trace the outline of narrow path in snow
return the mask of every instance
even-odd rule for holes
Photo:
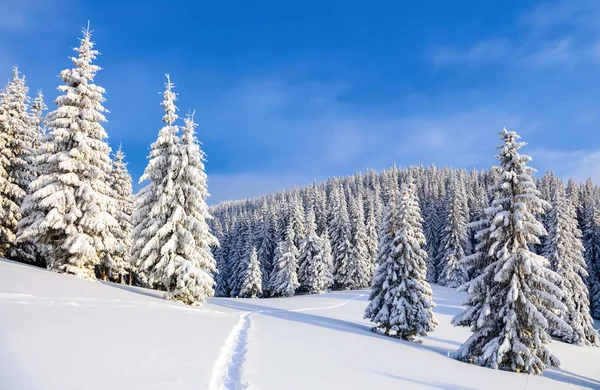
[[[248,346],[249,331],[251,327],[251,316],[255,313],[259,314],[279,311],[300,312],[316,310],[330,309],[344,306],[354,300],[367,295],[365,294],[358,294],[338,304],[320,307],[313,307],[294,309],[289,310],[283,309],[269,309],[244,312],[240,315],[240,319],[233,328],[226,340],[213,367],[211,380],[209,386],[209,390],[240,390],[249,388],[249,383],[243,381],[243,374]]]
[[[253,313],[247,312],[241,315],[239,320],[228,336],[213,367],[211,380],[209,386],[209,390],[239,390],[248,388],[248,384],[243,381],[243,365],[246,358],[248,335],[251,324],[250,317]]]

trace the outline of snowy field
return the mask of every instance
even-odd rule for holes
[[[274,299],[233,299],[215,298],[196,309],[161,299],[155,291],[84,280],[0,259],[0,389],[52,390],[89,389],[336,389],[547,389],[600,388],[600,348],[571,346],[555,340],[550,347],[563,362],[562,370],[548,369],[541,377],[497,371],[462,363],[446,357],[469,336],[468,329],[451,327],[450,319],[461,310],[462,293],[434,285],[435,311],[441,326],[423,340],[422,345],[391,339],[372,333],[368,322],[361,319],[367,302],[367,291],[349,291]]]

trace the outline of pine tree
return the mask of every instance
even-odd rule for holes
[[[231,231],[226,231],[223,235],[222,241],[220,246],[215,249],[215,260],[218,273],[215,276],[215,296],[220,297],[229,297],[231,292],[230,282],[231,276],[231,268],[229,259],[233,252],[231,248],[232,241]]]
[[[38,159],[44,160],[39,156],[41,152],[41,142],[42,138],[45,134],[44,117],[44,112],[48,108],[44,102],[42,92],[38,90],[38,94],[31,105],[30,109],[29,118],[23,116],[24,120],[28,119],[31,126],[31,134],[33,142],[31,149],[34,157],[28,164],[32,164],[28,168],[33,178],[38,177],[40,173],[37,164]],[[44,268],[47,266],[48,258],[48,251],[46,247],[32,240],[27,240],[19,242],[11,247],[7,254],[9,258],[34,265]],[[30,217],[27,210],[22,210],[21,219],[27,219]],[[23,224],[17,230],[23,230]],[[25,193],[29,193],[29,188],[27,188]],[[17,236],[19,235],[19,231],[17,231]]]
[[[566,198],[562,184],[553,189],[555,193],[552,197],[554,201],[553,207],[549,214],[547,219],[549,227],[548,234],[543,250],[544,257],[549,260],[552,269],[563,277],[560,285],[563,295],[562,301],[568,310],[563,313],[563,319],[572,329],[567,332],[562,329],[552,330],[553,335],[559,337],[566,342],[579,345],[591,345],[600,346],[600,340],[597,332],[593,326],[593,321],[589,312],[589,295],[587,287],[582,279],[588,276],[586,263],[583,254],[584,249],[581,240],[581,232],[577,226],[576,213],[573,204]]]
[[[374,201],[371,201],[370,206],[368,210],[366,221],[366,243],[370,264],[371,262],[371,278],[377,266],[377,258],[378,244],[379,238],[378,233],[377,212],[375,206]]]
[[[366,245],[367,238],[364,220],[364,211],[360,196],[352,201],[350,209],[351,213],[350,236],[350,252],[346,263],[341,263],[339,268],[344,271],[339,273],[344,275],[339,281],[340,285],[345,289],[357,289],[369,286],[372,278],[372,263],[369,257],[368,249]]]
[[[104,89],[92,83],[99,67],[91,63],[97,55],[89,29],[84,31],[80,46],[74,49],[79,55],[72,58],[75,68],[61,71],[60,77],[66,83],[58,88],[64,94],[56,99],[57,109],[48,115],[49,134],[43,142],[37,167],[40,176],[31,183],[30,192],[24,202],[22,209],[23,214],[29,216],[20,224],[19,240],[25,241],[30,239],[49,246],[51,253],[51,268],[57,271],[88,277],[94,276],[94,267],[109,253],[115,250],[116,241],[112,233],[118,222],[109,213],[114,206],[109,184],[109,177],[111,169],[110,149],[105,141],[107,135],[101,124],[106,121],[103,113],[107,111],[102,105]]]
[[[299,252],[294,243],[293,230],[289,225],[286,230],[284,241],[279,242],[276,252],[273,269],[269,281],[269,290],[271,295],[276,296],[290,297],[294,295],[296,290],[300,285],[297,274]]]
[[[382,243],[378,255],[378,268],[373,279],[370,296],[370,302],[365,311],[365,318],[374,322],[384,333],[389,335],[391,330],[396,337],[412,341],[417,336],[424,336],[438,325],[433,312],[432,290],[426,280],[426,254],[422,247],[426,242],[422,232],[420,210],[413,193],[412,182],[403,186],[398,204],[396,208],[395,195],[391,197],[386,214],[382,231]]]
[[[333,198],[329,229],[329,234],[331,243],[334,268],[334,280],[338,285],[342,285],[347,276],[347,265],[351,256],[350,231],[350,223],[347,208],[347,204],[342,189],[338,186],[333,194]]]
[[[582,221],[581,225],[583,234],[582,239],[585,250],[585,257],[588,272],[587,283],[589,289],[590,297],[591,313],[594,318],[600,318],[600,198],[594,189],[590,179],[586,184],[585,190],[583,194],[581,216]]]
[[[441,271],[439,272],[438,283],[443,286],[456,288],[464,284],[468,279],[468,271],[464,265],[460,261],[470,251],[467,231],[466,227],[468,215],[467,206],[467,200],[462,183],[455,182],[447,200],[446,215],[446,223],[443,231],[439,253],[441,254]]]
[[[236,229],[233,253],[231,254],[232,262],[230,278],[229,283],[231,287],[231,296],[235,297],[239,296],[244,282],[246,273],[249,266],[248,263],[251,257],[251,252],[253,248],[253,236],[251,223],[248,217],[247,217],[240,220]]]
[[[178,193],[178,197],[184,216],[181,223],[177,228],[179,245],[175,262],[175,269],[172,283],[173,287],[170,291],[169,298],[182,301],[188,304],[197,304],[214,295],[214,281],[212,275],[216,270],[216,264],[210,248],[220,245],[217,239],[211,232],[208,223],[212,218],[205,200],[209,197],[204,162],[204,154],[201,150],[195,134],[196,125],[192,114],[185,118],[180,147],[181,162],[179,168],[176,185]]]
[[[139,191],[136,197],[135,210],[132,216],[133,228],[132,235],[133,241],[130,257],[134,267],[138,269],[150,287],[164,289],[170,288],[170,279],[174,271],[175,252],[172,243],[168,252],[163,249],[172,237],[176,237],[174,216],[176,204],[176,183],[178,171],[180,164],[178,128],[174,123],[178,117],[176,113],[176,94],[172,91],[173,86],[167,74],[167,81],[161,106],[165,111],[162,121],[165,125],[159,132],[157,140],[151,145],[150,160],[139,182],[149,181],[149,183]],[[165,274],[167,264],[170,265],[169,274]],[[182,215],[176,215],[177,222],[181,221]],[[177,213],[182,214],[181,209],[177,207]]]
[[[265,202],[261,211],[261,222],[257,230],[258,233],[257,238],[258,255],[263,281],[263,291],[266,295],[268,291],[268,280],[273,268],[273,263],[277,244],[276,240],[275,217],[267,207]]]
[[[298,278],[301,286],[310,293],[321,293],[327,290],[331,285],[331,272],[328,266],[325,250],[325,245],[322,239],[316,233],[316,228],[315,215],[311,206],[307,213],[305,225],[306,231],[305,237],[301,242],[298,260],[299,264]]]
[[[545,202],[540,199],[532,177],[534,170],[526,164],[532,159],[517,152],[525,144],[518,142],[519,136],[514,132],[504,130],[500,133],[503,143],[498,154],[500,182],[494,189],[495,194],[491,206],[485,211],[491,221],[489,232],[489,252],[482,255],[492,257],[487,261],[480,260],[481,264],[490,263],[469,285],[465,311],[452,320],[455,325],[470,326],[474,334],[453,354],[456,359],[471,362],[484,366],[537,374],[541,373],[547,364],[559,365],[558,359],[550,353],[545,345],[550,342],[547,327],[568,331],[570,327],[556,315],[566,309],[560,301],[562,294],[557,285],[560,281],[560,276],[548,268],[548,260],[530,251],[530,245],[539,244],[538,237],[547,233],[534,215],[543,213]]]
[[[48,108],[44,101],[43,93],[39,89],[37,96],[33,101],[30,108],[31,114],[31,118],[33,130],[37,135],[34,139],[35,142],[33,147],[35,155],[39,154],[41,145],[41,140],[46,134],[45,121],[44,117],[44,113]],[[37,169],[33,173],[37,178]],[[35,158],[34,160],[34,165],[36,165]]]
[[[35,137],[33,131],[33,123],[28,111],[29,99],[27,95],[28,89],[25,84],[25,79],[20,77],[18,68],[13,67],[13,78],[0,94],[0,245],[0,257],[4,257],[8,250],[16,244],[17,226],[22,216],[20,208],[32,178],[34,147]]]
[[[256,249],[252,248],[250,252],[250,257],[247,263],[247,267],[245,271],[242,284],[240,290],[239,297],[244,298],[255,298],[262,295],[262,277]]]
[[[100,264],[101,274],[102,278],[106,280],[109,276],[115,282],[122,283],[124,274],[129,273],[129,283],[131,284],[133,276],[130,262],[128,260],[128,252],[131,246],[131,234],[132,228],[131,217],[133,212],[134,200],[132,192],[132,180],[126,167],[125,156],[120,147],[115,155],[112,166],[109,182],[115,202],[111,213],[118,223],[114,228],[112,232],[116,240],[115,250],[103,258]]]

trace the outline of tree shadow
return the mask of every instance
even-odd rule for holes
[[[546,377],[550,379],[577,386],[594,389],[600,389],[600,380],[590,378],[561,369],[550,368],[545,370],[542,376]]]
[[[379,371],[375,370],[368,370],[368,371],[378,375],[385,376],[391,378],[414,384],[424,385],[440,389],[449,390],[476,390],[472,388],[450,383],[437,381],[426,381],[409,378],[389,373]]]
[[[145,288],[138,287],[115,283],[108,281],[98,280],[98,282],[106,286],[115,288],[119,289],[133,293],[165,301],[164,295],[165,293],[164,291],[152,290]]]
[[[444,315],[448,315],[453,317],[463,312],[465,310],[461,307],[457,306],[440,304],[436,304],[436,307],[433,309],[434,313]]]
[[[447,356],[453,351],[452,349],[436,346],[415,343],[383,335],[378,334],[372,331],[372,326],[365,323],[359,323],[311,314],[304,312],[296,312],[248,303],[239,300],[221,299],[210,299],[211,304],[239,310],[259,313],[263,315],[285,320],[297,322],[329,329],[363,336],[376,338],[409,346]]]

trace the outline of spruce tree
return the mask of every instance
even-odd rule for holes
[[[248,261],[246,262],[247,266],[243,276],[243,280],[240,288],[239,297],[244,298],[256,298],[262,294],[262,277],[256,249],[253,247],[250,251],[250,256]]]
[[[212,234],[208,224],[212,218],[207,205],[206,200],[209,195],[207,187],[207,177],[204,164],[204,154],[195,135],[196,124],[191,113],[185,118],[180,147],[181,162],[179,168],[176,185],[178,193],[178,198],[185,216],[181,223],[181,227],[177,227],[179,245],[175,265],[175,273],[173,280],[174,287],[170,292],[169,297],[190,304],[197,304],[214,295],[214,287],[215,283],[212,275],[216,270],[216,264],[210,247],[217,247],[219,243],[216,237]]]
[[[133,243],[131,248],[130,257],[134,267],[140,272],[147,283],[151,288],[165,289],[169,288],[174,269],[176,236],[175,228],[177,224],[181,222],[182,211],[175,197],[177,176],[180,163],[179,139],[177,135],[179,128],[174,124],[177,119],[176,95],[172,90],[173,86],[168,75],[161,107],[166,111],[161,121],[165,124],[159,132],[157,140],[152,144],[148,164],[139,182],[150,182],[139,191],[136,197],[135,210],[132,216],[133,227],[132,238]],[[170,242],[168,251],[162,249]],[[169,275],[165,272],[169,264]]]
[[[600,319],[600,201],[598,191],[594,190],[591,180],[588,180],[584,193],[581,212],[582,216],[582,231],[583,235],[582,239],[585,250],[585,258],[587,265],[587,270],[589,275],[586,279],[590,295],[591,313],[594,318]]]
[[[257,230],[257,243],[258,251],[257,251],[263,279],[263,291],[266,295],[268,291],[268,284],[269,276],[272,271],[274,258],[277,244],[276,240],[275,215],[270,212],[265,203],[261,210],[260,224]]]
[[[554,188],[555,194],[552,196],[554,203],[547,219],[549,227],[548,233],[543,250],[544,257],[549,260],[552,269],[563,277],[559,286],[563,294],[562,302],[568,308],[563,314],[563,319],[571,328],[570,332],[563,329],[551,329],[553,335],[569,343],[580,345],[591,345],[600,346],[598,333],[593,326],[593,321],[589,312],[589,291],[582,278],[588,277],[586,262],[583,255],[584,249],[581,240],[581,232],[578,227],[574,205],[566,198],[562,184]]]
[[[545,345],[551,341],[547,331],[548,327],[568,331],[570,327],[556,315],[567,308],[560,302],[562,294],[559,288],[560,276],[548,268],[548,260],[530,251],[530,245],[539,244],[538,237],[547,233],[535,216],[542,213],[546,204],[540,198],[532,177],[534,170],[526,164],[532,159],[517,152],[525,144],[518,142],[519,136],[505,129],[500,133],[503,144],[498,149],[500,184],[494,187],[495,192],[491,206],[485,211],[491,221],[488,238],[490,242],[488,252],[482,255],[492,257],[487,261],[479,261],[490,264],[469,284],[465,311],[452,320],[455,325],[470,326],[474,334],[453,354],[456,359],[475,363],[482,366],[536,374],[541,373],[547,364],[559,365],[558,359],[550,353]]]
[[[300,285],[310,293],[321,293],[327,290],[331,285],[331,271],[328,266],[327,254],[325,252],[325,245],[322,239],[316,233],[316,228],[315,215],[311,206],[307,213],[305,225],[306,231],[305,237],[301,242],[298,260],[299,264],[298,278]]]
[[[51,257],[50,269],[91,278],[94,274],[94,268],[106,254],[115,251],[116,241],[112,233],[118,223],[110,213],[114,205],[109,183],[111,167],[110,150],[106,142],[107,135],[101,124],[106,121],[103,113],[108,111],[102,106],[104,89],[94,84],[94,78],[100,68],[92,63],[98,53],[94,48],[89,29],[83,31],[80,47],[74,49],[79,55],[72,58],[75,68],[61,71],[60,78],[66,83],[58,88],[63,94],[54,101],[58,108],[48,115],[48,135],[43,142],[37,164],[39,175],[30,185],[30,191],[22,207],[23,214],[29,217],[20,224],[19,241],[33,240],[49,246]]]
[[[123,276],[128,273],[130,285],[133,277],[131,264],[128,260],[128,253],[131,246],[132,218],[134,203],[134,197],[132,193],[132,179],[127,169],[127,165],[124,160],[125,156],[120,147],[114,157],[110,179],[110,184],[112,191],[112,195],[115,200],[114,209],[112,213],[118,223],[115,227],[113,233],[117,241],[115,251],[107,256],[101,263],[105,271],[103,274],[110,275],[111,279],[119,283],[123,283]]]
[[[466,226],[468,217],[467,205],[467,201],[462,182],[455,182],[447,200],[446,209],[446,223],[442,233],[441,243],[439,251],[441,260],[438,281],[439,285],[456,288],[464,284],[468,279],[468,271],[464,265],[460,261],[470,251],[467,230]]]
[[[329,234],[331,243],[334,269],[334,280],[339,286],[343,286],[344,281],[347,276],[347,270],[349,259],[351,255],[350,232],[350,224],[345,196],[340,186],[336,186],[334,191],[333,198],[329,229]]]
[[[27,192],[28,186],[32,179],[34,149],[37,135],[34,131],[32,118],[28,112],[29,99],[27,95],[28,91],[24,77],[20,77],[18,68],[14,66],[12,79],[0,94],[0,257],[4,257],[11,247],[16,244],[17,227],[22,215],[20,208]]]
[[[373,263],[370,261],[368,249],[366,245],[367,237],[364,221],[364,211],[362,203],[362,199],[359,197],[352,200],[350,209],[351,213],[350,236],[350,252],[346,263],[342,263],[340,266],[344,271],[340,273],[344,275],[339,281],[340,285],[346,289],[357,289],[369,286],[371,284]]]
[[[371,200],[366,219],[366,243],[370,264],[371,262],[371,278],[377,267],[377,258],[378,244],[379,240],[378,231],[377,212],[374,200]]]
[[[365,318],[374,322],[385,334],[412,341],[418,336],[424,336],[438,325],[433,312],[432,290],[426,279],[426,253],[422,248],[426,241],[422,232],[420,211],[410,182],[403,186],[397,206],[394,194],[390,198],[382,229],[382,243],[378,255],[378,268],[373,279],[370,296],[370,302],[365,311]]]
[[[289,297],[293,296],[300,285],[297,274],[299,252],[294,243],[293,230],[289,225],[285,231],[285,239],[278,244],[274,261],[273,268],[269,281],[269,290],[271,295],[276,296]]]

